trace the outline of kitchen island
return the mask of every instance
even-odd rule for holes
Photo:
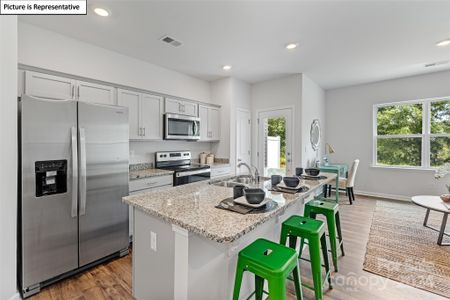
[[[277,207],[269,212],[243,215],[214,207],[221,201],[233,196],[233,189],[202,182],[179,186],[167,190],[151,192],[123,198],[123,201],[132,207],[134,216],[133,233],[133,294],[138,300],[165,299],[187,300],[218,299],[231,299],[238,252],[256,239],[261,237],[278,242],[282,222],[293,214],[302,214],[305,203],[322,191],[322,186],[336,179],[336,174],[324,173],[326,179],[315,181],[305,181],[309,188],[306,193],[290,194],[267,191],[267,196],[277,202]],[[246,273],[242,282],[241,295],[244,300],[253,290],[253,277]],[[270,188],[270,182],[262,182],[261,187]]]

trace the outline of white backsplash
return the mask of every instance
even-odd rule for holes
[[[155,152],[160,151],[180,151],[184,150],[191,151],[193,159],[197,159],[201,152],[211,153],[211,143],[203,142],[174,141],[130,141],[130,164],[145,163],[154,163],[155,156]]]

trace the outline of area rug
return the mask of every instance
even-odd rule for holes
[[[364,270],[402,283],[440,295],[450,299],[450,246],[437,246],[438,233],[422,225],[426,210],[413,204],[396,202],[378,201],[374,212],[364,263]],[[428,224],[439,228],[442,218],[442,213],[430,212]],[[450,237],[444,236],[444,241],[448,242]],[[447,233],[450,227],[447,223]]]

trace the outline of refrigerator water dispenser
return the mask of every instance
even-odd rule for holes
[[[47,196],[47,195],[58,194],[67,192],[67,160],[54,160],[50,161],[35,161],[36,191],[36,197]]]

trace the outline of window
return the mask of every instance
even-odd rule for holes
[[[450,98],[443,99],[432,99],[402,102],[378,105],[374,105],[374,161],[376,166],[395,166],[417,168],[423,168],[438,167],[446,163],[450,163]]]

